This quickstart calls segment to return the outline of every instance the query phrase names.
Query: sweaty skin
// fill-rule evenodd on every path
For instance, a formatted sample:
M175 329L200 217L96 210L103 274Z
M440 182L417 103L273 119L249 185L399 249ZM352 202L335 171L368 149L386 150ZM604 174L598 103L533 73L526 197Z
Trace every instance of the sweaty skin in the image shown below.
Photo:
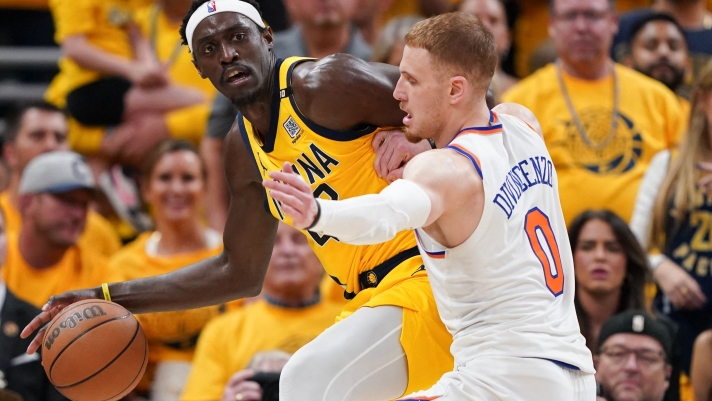
M224 250L222 254L164 275L110 284L111 299L135 313L146 313L203 307L259 294L271 254L278 222L264 208L264 191L261 178L239 132L238 126L234 124L225 141L224 167L230 193L230 204L223 238ZM210 16L199 24L193 35L194 64L202 77L209 79L218 90L232 101L257 130L263 140L269 129L273 96L272 88L277 59L272 52L273 37L271 27L260 33L256 24L240 14L226 12ZM382 126L401 126L405 115L392 95L399 77L398 67L377 63L369 63L345 54L337 54L317 61L300 63L294 70L292 86L295 99L304 115L317 124L333 130L348 130L363 124ZM102 288L98 287L64 293L51 298L37 317L23 331L21 335L24 339L48 322L67 305L84 299L103 298ZM27 350L32 354L39 346L45 332L41 329ZM238 79L231 82L228 76L236 71L244 73Z

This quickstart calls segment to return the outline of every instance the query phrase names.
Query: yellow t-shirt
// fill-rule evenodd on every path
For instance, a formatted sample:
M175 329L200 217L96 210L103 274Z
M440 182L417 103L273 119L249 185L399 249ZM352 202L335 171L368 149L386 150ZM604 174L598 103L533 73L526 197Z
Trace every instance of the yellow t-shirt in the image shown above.
M580 133L568 109L556 77L556 67L552 64L541 69L503 95L505 101L519 103L532 110L540 122L548 149L557 171L562 208L568 225L583 210L608 208L626 221L630 219L640 183L652 157L661 150L673 148L680 138L685 122L675 95L660 83L620 64L615 66L619 87L619 115L616 132L611 135L611 118L613 106L613 75L597 81L584 81L563 73L563 79L572 102L586 131L587 139Z
M8 288L18 297L38 307L42 307L52 295L56 295L68 291L99 286L103 282L107 281L107 258L82 244L70 248L56 265L41 269L36 269L28 265L20 253L18 242L18 233L9 232L6 261L0 270Z
M89 210L87 215L86 228L79 240L80 246L91 249L99 253L108 258L115 253L121 248L121 242L118 235L111 224L102 216L93 210ZM6 231L9 233L18 233L21 227L22 222L22 218L19 212L11 203L9 193L6 191L0 193L0 208L5 216Z
M163 361L191 361L200 332L206 323L226 310L226 304L196 309L136 315L149 342L149 365L139 388L143 390L148 389L156 364ZM164 274L219 254L222 250L222 244L201 250L172 256L149 255L146 248L153 233L147 232L142 234L134 241L111 258L108 263L112 281L124 281ZM243 301L238 301L230 306L236 309Z
M149 342L149 360L155 362L163 360L178 360L191 361L197 338L204 325L212 318L225 311L225 305L188 310L137 315ZM159 275L171 272L221 253L222 249L222 244L194 252L168 256L156 255L149 255L146 249L153 232L141 233L138 238L111 258L108 263L112 281L123 281Z
M205 131L212 101L217 91L209 80L201 78L191 61L192 57L187 46L182 46L179 32L180 24L172 24L156 4L137 11L135 15L135 21L140 27L144 35L157 51L157 58L164 64L169 66L169 75L173 84L199 89L207 98L206 103L168 113L166 121L171 137L189 140L198 145Z
M513 39L516 44L515 65L515 73L520 77L527 77L531 72L529 68L530 57L534 52L543 42L549 38L548 34L549 12L547 0L520 0L518 2L520 9L520 13L514 27ZM616 3L616 8L619 13L627 11L636 8L650 6L651 0L618 0Z
M336 317L340 312L341 307L324 300L315 305L303 308L286 308L272 305L264 300L259 300L236 311L217 318L206 326L200 338L190 375L181 398L182 401L196 401L219 400L230 377L235 373L246 368L256 353L279 350L292 354L309 342L334 323Z
M108 53L128 59L134 57L126 32L121 26L131 19L137 1L127 0L49 0L49 6L52 13L55 25L55 40L59 45L68 37L78 35L84 35L89 43ZM67 57L62 57L59 62L60 71L55 77L45 95L48 101L60 107L64 107L68 93L79 87L99 79L102 75L98 72L85 69Z

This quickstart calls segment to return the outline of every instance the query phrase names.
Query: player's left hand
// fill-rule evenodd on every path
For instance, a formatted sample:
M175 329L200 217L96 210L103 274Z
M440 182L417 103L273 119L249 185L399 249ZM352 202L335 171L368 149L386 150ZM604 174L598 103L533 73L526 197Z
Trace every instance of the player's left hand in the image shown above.
M272 180L263 180L263 185L270 190L270 195L275 199L281 202L283 211L292 218L294 227L298 229L304 229L311 226L314 222L318 210L316 202L309 185L305 182L303 178L294 172L290 163L285 161L282 172L272 172L268 174Z
M402 177L403 171L406 163L416 155L425 151L431 149L429 142L424 140L417 143L412 143L407 140L404 133L399 130L386 130L377 132L372 141L372 145L376 153L376 158L374 164L378 176L385 179L390 183Z

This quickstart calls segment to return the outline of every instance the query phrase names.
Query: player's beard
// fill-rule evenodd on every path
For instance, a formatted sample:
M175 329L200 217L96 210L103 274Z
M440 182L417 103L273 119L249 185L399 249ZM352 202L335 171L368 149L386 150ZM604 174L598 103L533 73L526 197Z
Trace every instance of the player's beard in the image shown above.
M405 137L409 142L414 143L418 143L424 139L429 138L434 138L434 134L437 133L442 132L441 126L431 118L424 116L420 119L427 122L417 125L414 127L405 127ZM433 115L437 116L439 114L435 113Z
M233 97L232 102L237 108L248 106L252 104L258 100L259 96L262 91L261 88L254 88L239 95L240 96Z
M405 137L410 143L418 143L423 140L423 138L416 136L412 134L412 131L407 128L406 127L405 133L404 131Z

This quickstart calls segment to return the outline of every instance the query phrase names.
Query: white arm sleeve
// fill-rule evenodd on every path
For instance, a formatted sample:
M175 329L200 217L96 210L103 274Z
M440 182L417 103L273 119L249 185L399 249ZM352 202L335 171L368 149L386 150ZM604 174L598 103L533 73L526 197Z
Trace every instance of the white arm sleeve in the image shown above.
M336 201L317 199L321 212L316 224L308 230L333 236L346 243L357 245L375 244L385 242L395 237L397 232L423 226L429 216L431 208L431 201L429 197L421 187L410 181L399 179L388 186L379 194L360 196L344 200Z
M664 150L656 154L652 159L648 168L645 173L638 192L632 217L629 226L644 249L647 249L649 244L649 232L653 217L653 211L656 199L667 173L671 157L670 151ZM650 254L649 259L650 265L653 269L665 259L664 255L656 254Z

